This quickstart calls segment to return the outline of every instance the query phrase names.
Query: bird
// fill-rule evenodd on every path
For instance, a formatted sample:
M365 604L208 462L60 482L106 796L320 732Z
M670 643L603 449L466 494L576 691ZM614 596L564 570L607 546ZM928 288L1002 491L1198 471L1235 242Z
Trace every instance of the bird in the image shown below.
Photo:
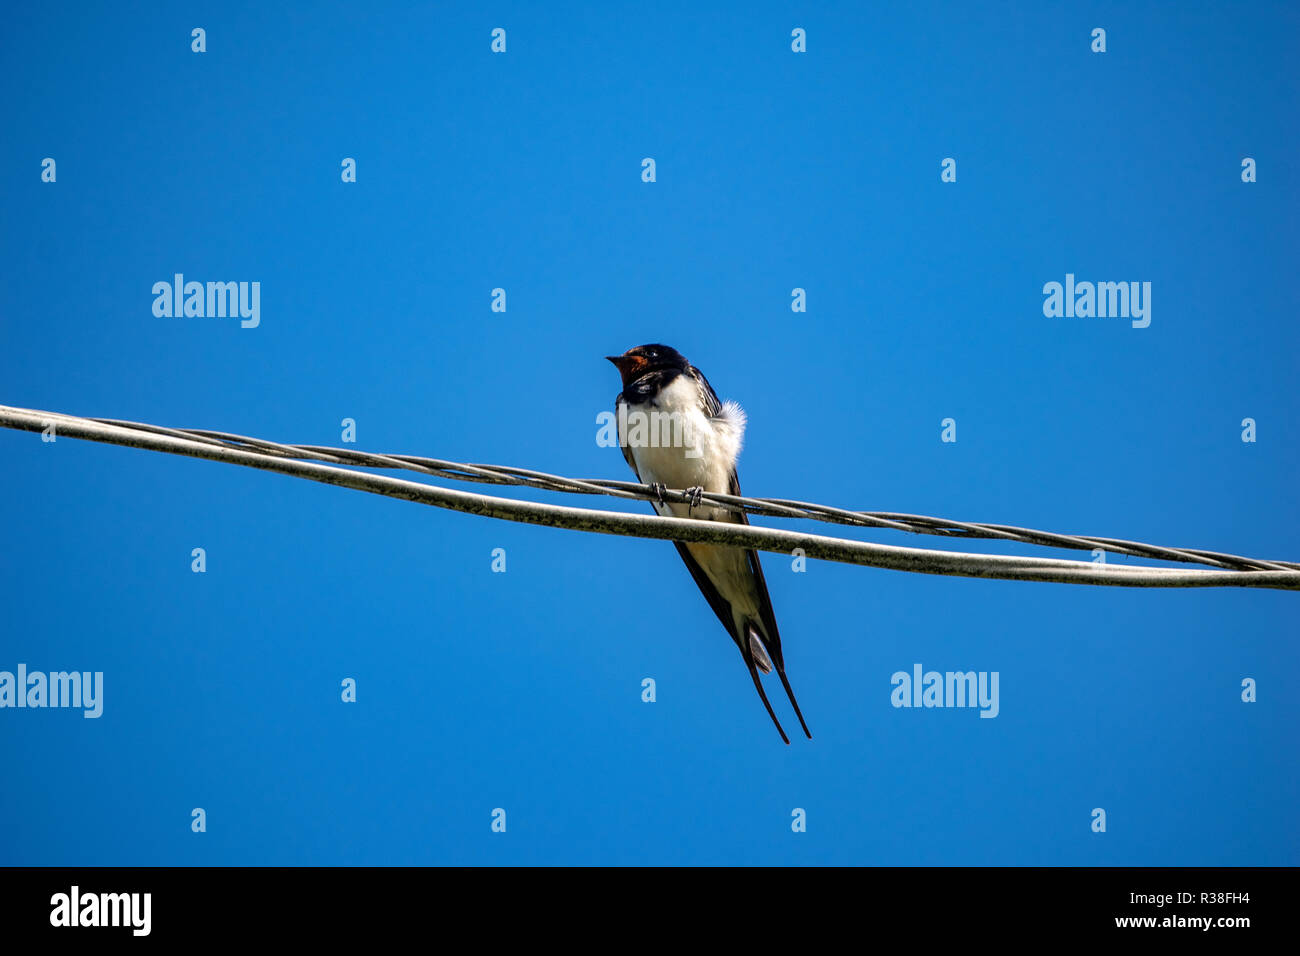
M614 399L619 443L626 461L641 483L649 485L658 498L650 503L659 515L748 524L748 515L700 502L703 492L741 495L736 465L747 422L743 409L734 401L721 402L703 373L673 347L649 343L606 358L619 370L623 389ZM764 691L759 674L775 670L806 736L812 738L787 677L779 631L757 551L717 544L673 542L704 597L740 651L757 692L785 744L790 742ZM683 489L689 498L686 502L664 501L666 488Z

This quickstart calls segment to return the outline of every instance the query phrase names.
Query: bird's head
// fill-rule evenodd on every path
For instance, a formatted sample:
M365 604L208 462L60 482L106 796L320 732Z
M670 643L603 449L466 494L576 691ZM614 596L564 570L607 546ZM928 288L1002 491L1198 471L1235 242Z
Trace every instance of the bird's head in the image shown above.
M633 348L618 356L606 356L607 360L614 364L620 373L624 387L650 372L670 369L683 372L690 365L685 357L669 346L658 344L649 344Z

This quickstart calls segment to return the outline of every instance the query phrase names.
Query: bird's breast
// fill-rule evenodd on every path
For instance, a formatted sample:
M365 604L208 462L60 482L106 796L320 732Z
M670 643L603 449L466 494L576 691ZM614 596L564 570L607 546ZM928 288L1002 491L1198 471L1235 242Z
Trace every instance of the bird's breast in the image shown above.
M703 410L698 386L688 377L680 376L654 396L643 403L624 403L618 418L620 442L625 445L642 480L647 483L661 483L674 490L699 487L712 492L727 493L739 448L739 436L732 437L728 421L711 419ZM687 505L668 503L656 509L662 514L687 515ZM715 517L713 508L695 508L691 516L704 518Z

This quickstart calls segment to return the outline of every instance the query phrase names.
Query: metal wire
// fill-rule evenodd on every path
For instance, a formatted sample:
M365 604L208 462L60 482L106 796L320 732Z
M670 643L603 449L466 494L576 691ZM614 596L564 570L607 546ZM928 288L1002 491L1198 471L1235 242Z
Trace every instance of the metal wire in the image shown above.
M649 500L659 497L653 488L638 483L604 479L575 479L517 467L461 463L412 455L368 453L346 448L286 444L210 430L170 428L150 424L0 406L0 426L38 432L53 424L58 435L238 464L490 517L611 534L734 545L786 553L800 547L808 557L934 574L1143 587L1245 586L1300 590L1300 563L1252 558L1199 549L1162 547L1112 538L1051 533L1009 526L886 512L855 511L787 499L739 497L705 492L701 499L718 508L761 516L797 518L947 537L997 539L1041 546L1091 551L1096 549L1150 559L1205 565L1220 570L1191 570L940 551L899 547L731 523L589 510L479 495L314 463L411 471L454 480L535 488L548 491ZM690 497L682 490L667 490L663 499L686 503Z
M700 499L727 510L765 516L799 518L949 537L991 538L1073 550L1101 550L1138 557L1243 570L1300 570L1300 563L1262 560L1211 551L1161 547L1116 539L1045 532L997 524L965 522L899 513L854 511L786 499L737 497L725 494L704 492ZM284 444L229 433L195 429L175 429L114 419L95 418L90 420L111 425L209 441L234 447L244 447L297 459L349 464L366 467L402 469L456 480L538 488L553 491L657 501L656 492L639 483L606 479L573 479L519 467L460 463L411 455L366 453L358 450L325 446ZM682 489L664 492L664 500L685 503L689 498Z

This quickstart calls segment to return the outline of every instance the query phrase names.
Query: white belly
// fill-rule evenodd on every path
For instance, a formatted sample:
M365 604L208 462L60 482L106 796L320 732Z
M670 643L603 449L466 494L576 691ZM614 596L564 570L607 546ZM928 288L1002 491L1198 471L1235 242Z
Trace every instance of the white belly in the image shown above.
M644 483L661 483L671 489L702 488L709 492L729 493L731 477L743 440L744 418L738 407L728 402L723 416L715 419L707 416L701 408L698 385L688 375L679 375L650 402L627 406L626 416L619 415L620 442L627 446L638 473ZM654 502L656 509L662 515L688 516L688 505ZM728 514L725 510L704 507L693 510L689 516L699 518L722 518Z

